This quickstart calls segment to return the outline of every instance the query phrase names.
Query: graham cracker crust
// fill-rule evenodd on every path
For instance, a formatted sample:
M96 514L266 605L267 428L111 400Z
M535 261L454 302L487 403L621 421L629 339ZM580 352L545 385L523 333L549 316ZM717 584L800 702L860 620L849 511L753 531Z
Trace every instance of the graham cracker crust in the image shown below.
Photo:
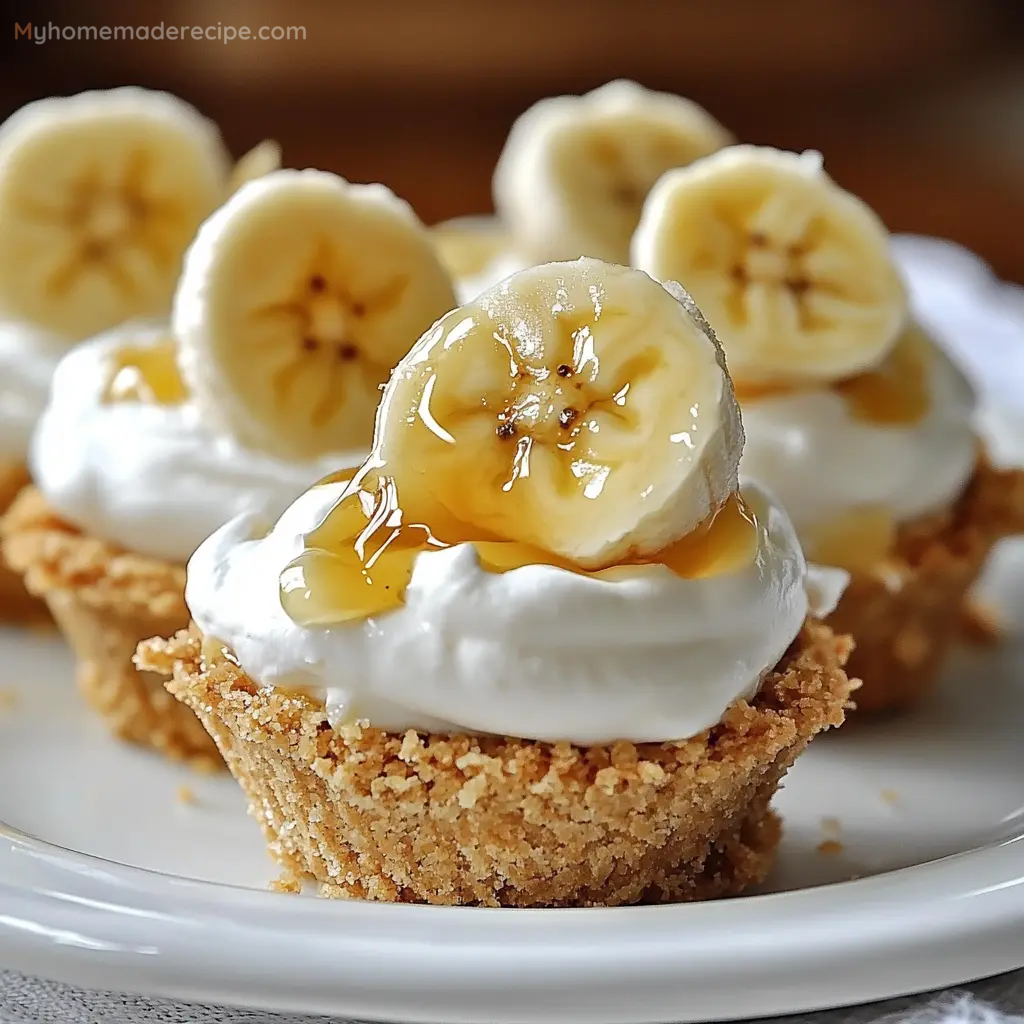
M195 626L169 640L154 639L140 645L136 660L141 668L171 677L167 689L191 707L213 736L286 876L313 878L323 896L447 905L526 906L598 906L701 899L735 894L766 877L780 837L779 824L767 807L783 775L817 732L842 723L853 684L843 670L851 643L820 623L808 622L753 701L737 701L714 728L683 742L635 745L627 742L585 748L489 736L388 733L363 723L331 727L322 700L258 687L215 643L205 645Z
M111 731L120 738L156 750L173 759L193 761L199 767L222 765L214 744L193 714L166 692L161 675L137 671L131 661L139 641L157 634L169 635L189 624L189 615L184 601L185 567L134 554L78 530L56 515L36 487L23 489L0 524L0 541L11 568L23 578L25 587L44 600L77 658L76 683L86 702L101 714Z
M863 714L898 711L920 702L933 688L951 643L963 637L964 617L970 591L998 539L1024 531L1024 470L998 470L982 459L962 497L947 510L903 526L893 556L870 572L854 574L828 624L838 633L851 634L856 644L847 671L863 683L856 696L857 712Z
M50 620L45 603L29 594L20 575L9 568L0 551L0 621L32 625L45 623ZM19 462L0 462L0 520L16 497L31 481L26 466Z

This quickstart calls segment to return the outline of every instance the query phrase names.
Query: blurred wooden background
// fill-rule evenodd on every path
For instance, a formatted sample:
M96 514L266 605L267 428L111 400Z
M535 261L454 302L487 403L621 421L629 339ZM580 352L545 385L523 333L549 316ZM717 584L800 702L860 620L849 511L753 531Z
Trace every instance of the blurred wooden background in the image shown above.
M115 0L25 4L10 21L76 25L304 26L304 41L29 41L5 28L0 45L0 117L37 96L132 82L176 91L218 121L236 154L267 135L282 141L288 165L329 167L354 180L382 180L414 205L426 221L490 209L490 173L512 118L535 99L558 91L580 92L619 75L691 96L747 141L822 150L832 176L874 205L892 229L950 236L981 253L1005 276L1024 282L1024 0L410 0L157 0L144 4Z

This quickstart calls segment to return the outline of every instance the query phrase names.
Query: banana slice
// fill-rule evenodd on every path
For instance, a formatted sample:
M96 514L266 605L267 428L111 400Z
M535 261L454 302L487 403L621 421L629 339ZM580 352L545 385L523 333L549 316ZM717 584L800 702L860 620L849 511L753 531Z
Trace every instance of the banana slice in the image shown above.
M714 515L735 491L743 434L737 405L715 335L681 288L672 293L639 271L584 258L577 262L544 265L519 272L436 323L397 366L386 388L378 415L376 457L368 466L395 479L405 522L462 523L462 536L492 535L544 549L588 569L655 554Z
M280 144L271 139L265 139L248 151L236 162L232 171L227 191L232 193L251 181L280 169L282 165L282 150Z
M369 446L380 388L394 365L424 330L455 304L451 281L435 255L427 231L409 207L382 185L353 185L330 172L281 170L248 183L204 224L187 255L172 316L184 376L203 415L249 445L287 457L303 457Z
M442 263L454 279L467 278L479 275L498 258L508 253L512 247L510 233L495 216L465 216L451 219L435 225L430 229L432 239Z
M583 96L561 96L541 100L515 121L495 170L493 185L495 209L512 231L519 250L536 260L565 260L584 255L627 264L630 238L638 222L646 193L667 169L685 165L732 142L728 131L694 102L671 94L650 91L632 81L613 81Z
M0 127L0 316L28 321L73 339L87 337L132 318L167 316L183 254L200 223L224 197L231 162L215 125L186 103L166 94L131 87L37 101L19 110Z
M738 145L665 175L650 193L632 247L632 263L657 278L683 281L718 332L737 386L831 381L875 367L892 348L908 316L907 294L890 254L888 232L865 203L838 187L823 171L820 153L801 154Z

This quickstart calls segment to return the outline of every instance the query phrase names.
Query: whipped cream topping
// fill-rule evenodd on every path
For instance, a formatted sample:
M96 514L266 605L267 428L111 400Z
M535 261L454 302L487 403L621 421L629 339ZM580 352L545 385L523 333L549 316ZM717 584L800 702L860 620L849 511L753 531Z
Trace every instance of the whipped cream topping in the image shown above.
M66 339L22 322L0 322L0 460L23 461L27 455L32 432L46 405L52 377L60 360L68 351L69 343Z
M210 533L237 514L255 509L270 518L280 513L297 494L331 471L361 463L364 453L342 453L311 462L287 461L244 447L230 437L213 434L201 420L192 402L170 405L105 399L118 350L125 346L140 347L167 341L167 325L126 325L83 344L68 353L57 368L49 400L31 444L30 466L35 482L58 513L83 530L138 553L183 563Z
M913 314L966 373L983 399L977 411L975 429L985 445L986 455L998 468L1018 468L1024 464L1024 414L1021 410L1020 380L1024 377L1024 287L998 279L987 264L976 255L951 241L905 234L894 238L894 254L908 284Z
M760 522L756 556L747 568L704 579L683 579L660 565L622 566L590 577L547 565L529 565L496 575L481 568L472 544L419 554L402 607L376 617L327 628L301 628L284 613L279 598L279 573L303 548L305 534L317 526L341 495L344 484L328 484L303 493L265 536L259 517L245 514L223 527L199 548L189 563L186 601L202 632L229 646L249 677L267 687L297 688L324 699L331 723L363 719L382 729L503 734L538 740L596 744L615 740L664 741L689 737L715 724L736 699L752 696L798 632L806 615L830 612L846 582L845 572L808 569L789 518L756 487L744 491Z
M786 508L800 532L863 507L881 506L901 522L944 507L956 498L969 480L978 454L973 425L976 402L975 393L967 379L946 354L936 347L929 358L928 383L931 400L926 415L909 424L878 424L855 417L842 394L825 388L770 395L742 403L746 442L740 466L741 476L762 482Z

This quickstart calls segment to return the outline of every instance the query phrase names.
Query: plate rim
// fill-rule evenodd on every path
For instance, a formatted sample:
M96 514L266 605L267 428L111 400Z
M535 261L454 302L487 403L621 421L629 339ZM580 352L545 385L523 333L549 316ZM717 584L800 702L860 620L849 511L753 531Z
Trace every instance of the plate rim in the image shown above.
M5 967L83 987L239 1007L423 1024L479 1021L638 1024L763 1017L868 1002L957 984L1024 967L1024 833L968 851L872 876L799 890L703 903L639 907L572 909L499 909L324 901L176 876L71 851L0 823L0 961Z

